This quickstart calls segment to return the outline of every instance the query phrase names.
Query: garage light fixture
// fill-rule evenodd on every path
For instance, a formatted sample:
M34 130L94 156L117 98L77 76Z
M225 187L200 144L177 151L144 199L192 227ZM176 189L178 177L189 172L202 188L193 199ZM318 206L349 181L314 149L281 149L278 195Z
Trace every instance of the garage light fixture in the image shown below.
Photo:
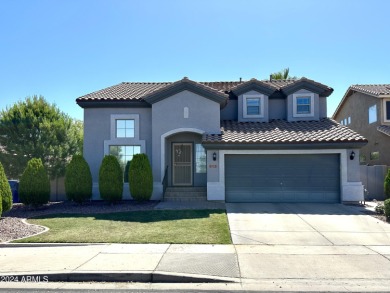
M216 161L217 157L217 155L215 151L213 154L213 161Z
M353 150L350 154L350 160L354 160L355 156L355 152Z

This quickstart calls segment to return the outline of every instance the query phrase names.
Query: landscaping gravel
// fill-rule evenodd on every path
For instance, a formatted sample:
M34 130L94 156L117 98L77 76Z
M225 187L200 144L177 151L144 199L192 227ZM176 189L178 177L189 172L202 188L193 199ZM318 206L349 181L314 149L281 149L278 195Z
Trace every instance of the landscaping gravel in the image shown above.
M140 203L132 201L124 201L114 204L110 204L106 202L96 201L85 203L80 205L73 202L64 201L66 202L51 202L43 206L36 209L19 204L14 204L12 209L9 211L4 213L0 219L0 243L34 235L44 230L44 228L39 226L27 224L23 222L23 219L40 216L52 214L70 213L83 214L106 213L117 212L137 211L144 210L153 210L155 206L160 202L156 201L151 201Z
M11 217L2 217L0 220L0 243L25 237L34 235L44 230L44 228L40 226L34 225L25 224L21 218Z

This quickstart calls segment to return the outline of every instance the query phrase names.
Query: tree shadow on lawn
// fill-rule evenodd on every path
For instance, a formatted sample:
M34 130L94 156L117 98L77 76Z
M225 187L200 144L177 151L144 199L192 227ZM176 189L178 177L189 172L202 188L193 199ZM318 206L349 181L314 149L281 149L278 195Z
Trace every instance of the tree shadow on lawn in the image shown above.
M195 219L210 218L212 214L226 214L226 210L211 209L213 210L159 210L137 211L124 212L110 213L102 214L104 213L90 214L55 214L39 216L30 219L41 219L72 218L79 219L94 218L94 220L128 222L149 223L156 222L169 221L189 219Z

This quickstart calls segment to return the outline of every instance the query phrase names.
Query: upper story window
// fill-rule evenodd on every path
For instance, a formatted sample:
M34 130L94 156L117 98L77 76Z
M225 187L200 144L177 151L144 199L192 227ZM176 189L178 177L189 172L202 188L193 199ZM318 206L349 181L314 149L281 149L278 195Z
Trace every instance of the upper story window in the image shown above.
M243 98L243 117L246 118L263 118L264 116L264 96L262 95L244 95Z
M134 120L132 119L117 119L116 122L116 137L119 138L133 138L134 136Z
M385 99L383 100L384 116L384 122L390 122L390 99Z
M370 107L369 108L369 112L368 110L369 118L369 124L376 122L377 122L377 107L378 106L374 105Z
M309 93L305 94L293 94L293 116L296 117L309 117L314 116L314 94L312 93Z

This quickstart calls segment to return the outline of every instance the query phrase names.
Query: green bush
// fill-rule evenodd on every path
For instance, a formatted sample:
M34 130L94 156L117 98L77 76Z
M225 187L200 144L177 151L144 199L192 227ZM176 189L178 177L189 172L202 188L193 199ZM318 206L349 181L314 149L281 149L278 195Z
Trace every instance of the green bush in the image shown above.
M12 194L10 186L6 177L5 172L3 166L0 161L0 217L3 211L4 212L8 211L13 208L12 207Z
M148 158L146 154L135 154L132 159L129 171L129 187L131 195L135 200L140 201L148 200L151 198L153 190L153 179L152 170Z
M386 175L384 183L384 187L385 195L387 199L390 198L390 169L388 169L387 175Z
M384 213L387 218L390 219L390 199L386 199L384 202Z
M66 168L65 179L65 191L68 199L76 202L81 203L92 198L92 177L90 169L88 164L84 158L80 155L74 155L71 161Z
M21 202L26 205L30 205L37 206L45 204L49 201L50 197L50 183L48 175L42 163L41 159L33 158L28 162L27 166L22 175L20 179L19 188L19 197Z
M124 182L128 183L129 181L128 182L129 178L129 171L131 163L131 161L127 161L127 163L125 167L124 174Z
M108 201L113 202L118 201L122 199L123 187L123 175L122 170L117 158L112 155L108 155L103 158L101 166L99 172L99 190L101 198Z
M384 206L384 204L382 203L378 203L375 208L375 212L380 215L383 215L385 211Z

